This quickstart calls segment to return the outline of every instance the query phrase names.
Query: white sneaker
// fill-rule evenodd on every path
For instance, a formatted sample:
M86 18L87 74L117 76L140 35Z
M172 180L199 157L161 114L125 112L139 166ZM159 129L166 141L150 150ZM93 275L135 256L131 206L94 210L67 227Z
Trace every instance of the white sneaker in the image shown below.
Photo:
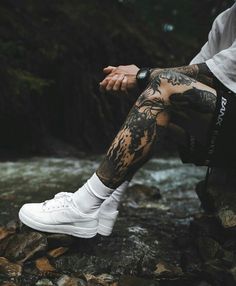
M119 213L118 211L112 212L114 213L109 212L105 212L105 209L104 211L102 206L101 206L99 211L98 218L98 226L97 233L104 236L108 236L111 234L115 223L118 215Z
M91 238L97 234L98 224L98 214L99 210L94 211L92 214L85 214L80 212L78 208L74 204L72 198L73 193L67 193L63 192L55 195L53 199L46 201L43 203L30 203L23 205L19 212L19 217L22 222L28 226L34 229L45 232L59 233L68 234L76 237L87 238Z

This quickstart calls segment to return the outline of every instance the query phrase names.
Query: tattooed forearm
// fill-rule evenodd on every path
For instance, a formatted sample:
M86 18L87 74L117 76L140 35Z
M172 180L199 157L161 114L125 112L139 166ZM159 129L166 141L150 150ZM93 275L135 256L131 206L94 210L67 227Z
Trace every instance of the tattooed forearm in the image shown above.
M152 80L149 85L149 87L152 91L154 95L155 92L159 92L160 94L160 90L159 88L161 84L162 80L165 80L173 86L180 85L184 85L189 86L193 83L196 83L196 80L190 77L175 71L169 70L163 70L157 74L157 72L155 77L153 73L152 76Z
M196 80L205 84L209 86L214 87L214 76L208 67L205 63L200 63L202 64L196 64L185 66L171 68L161 69L160 68L154 69L151 70L151 74L150 81L151 81L160 74L160 73L169 71L170 72L174 72L182 74Z
M161 68L153 69L151 71L151 79L152 79L157 76L160 72L164 71L168 71L177 72L183 74L192 78L195 78L197 75L199 71L199 69L197 65L188 65L190 66L185 66L169 68L159 69Z

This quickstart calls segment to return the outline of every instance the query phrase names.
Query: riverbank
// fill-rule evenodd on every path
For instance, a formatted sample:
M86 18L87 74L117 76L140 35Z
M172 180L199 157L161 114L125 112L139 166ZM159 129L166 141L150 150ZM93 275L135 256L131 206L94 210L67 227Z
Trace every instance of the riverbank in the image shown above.
M200 263L199 258L192 247L189 232L189 226L194 217L201 211L199 201L194 190L196 183L204 177L205 168L198 168L191 165L183 165L179 159L171 158L167 159L153 159L142 169L136 175L121 204L120 214L113 233L110 237L104 237L98 236L90 240L68 238L64 236L45 235L11 223L10 228L14 225L12 233L0 243L0 256L7 258L10 262L21 266L20 275L11 277L16 285L68 285L66 284L58 284L63 275L76 279L84 279L85 284L78 280L75 285L112 285L118 281L122 285L181 285L196 285L200 281L194 272L197 268L189 271L185 257L191 254ZM77 159L69 158L34 158L8 162L0 162L0 185L1 190L0 199L0 222L4 226L11 220L16 221L19 207L25 202L40 201L47 199L59 191L74 191L88 178L96 168L100 158ZM3 280L8 280L6 271L0 262L0 268ZM58 257L49 256L49 251L60 248ZM96 282L90 282L85 282L89 277ZM10 238L10 245L3 242ZM11 249L14 244L14 253ZM45 262L44 266L38 266ZM6 229L2 229L5 234ZM196 284L186 284L191 282ZM48 269L49 265L53 268Z

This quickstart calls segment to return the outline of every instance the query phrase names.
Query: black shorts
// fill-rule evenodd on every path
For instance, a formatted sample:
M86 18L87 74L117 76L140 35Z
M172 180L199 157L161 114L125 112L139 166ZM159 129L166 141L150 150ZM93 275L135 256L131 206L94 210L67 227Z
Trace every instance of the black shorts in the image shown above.
M197 165L203 166L216 167L236 167L236 131L234 128L234 124L236 124L236 94L230 91L225 88L217 89L217 99L216 106L208 135L207 142L208 140L206 147L199 144L194 137L189 135L188 146L179 148L181 160L185 163L193 163Z

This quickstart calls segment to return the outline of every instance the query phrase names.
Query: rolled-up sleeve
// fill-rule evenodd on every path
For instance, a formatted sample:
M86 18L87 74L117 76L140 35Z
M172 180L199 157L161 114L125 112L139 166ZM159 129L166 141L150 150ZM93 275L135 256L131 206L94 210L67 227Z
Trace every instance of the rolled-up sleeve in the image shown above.
M206 61L206 63L209 68L212 72L226 87L230 89L234 92L236 93L236 40L235 40L232 46L227 49L223 50L214 56L210 59Z
M236 93L236 3L231 8L226 10L217 17L214 22L211 30L208 36L208 40L206 44L202 47L201 51L193 59L190 64L196 64L205 62L211 71L215 76L220 81L229 89Z
M190 63L191 64L196 64L204 62L211 58L214 55L218 52L219 44L222 31L222 25L224 21L225 17L227 17L227 13L228 13L230 9L228 9L222 13L217 17L213 23L211 30L208 36L208 40L203 47L202 47L200 52L194 57Z

